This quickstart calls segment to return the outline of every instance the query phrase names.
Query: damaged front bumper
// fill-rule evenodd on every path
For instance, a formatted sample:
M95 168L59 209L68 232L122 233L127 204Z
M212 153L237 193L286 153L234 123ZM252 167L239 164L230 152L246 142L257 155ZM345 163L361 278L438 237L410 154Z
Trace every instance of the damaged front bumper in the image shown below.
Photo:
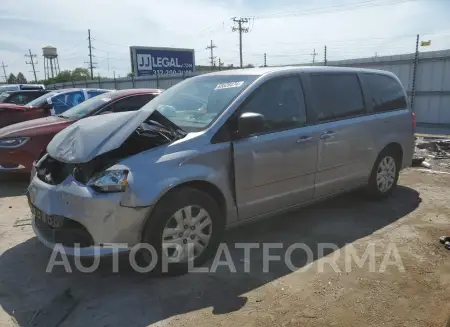
M60 185L49 185L34 175L28 190L28 197L31 210L33 214L33 228L38 239L47 247L54 248L56 244L68 255L84 256L107 255L117 252L127 251L140 242L142 226L152 207L142 207L138 208L122 206L122 199L127 193L96 193L89 187L78 182L70 175Z

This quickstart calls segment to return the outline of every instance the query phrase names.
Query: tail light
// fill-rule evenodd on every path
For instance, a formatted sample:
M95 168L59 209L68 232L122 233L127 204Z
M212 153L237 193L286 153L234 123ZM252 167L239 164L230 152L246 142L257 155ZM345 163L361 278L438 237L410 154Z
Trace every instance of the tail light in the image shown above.
M412 112L411 114L412 118L412 128L415 129L416 127L416 117L415 113Z

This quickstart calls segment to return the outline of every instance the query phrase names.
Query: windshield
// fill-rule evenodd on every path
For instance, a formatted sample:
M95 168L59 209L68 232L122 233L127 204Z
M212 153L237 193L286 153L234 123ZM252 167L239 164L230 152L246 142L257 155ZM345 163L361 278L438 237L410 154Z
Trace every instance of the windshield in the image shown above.
M0 103L4 103L2 102L9 97L10 93L6 92L4 92L0 94Z
M79 119L96 110L113 100L110 94L113 92L108 92L96 96L89 99L83 102L64 112L61 116L70 119Z
M47 103L47 99L55 95L60 93L62 91L52 91L54 92L47 93L41 96L26 104L25 107L31 108L34 107L39 107L46 103Z
M247 87L259 76L253 75L213 75L211 76L200 76L188 79L170 88L144 106L141 110L152 110L156 109L158 111L185 131L199 131L205 128Z

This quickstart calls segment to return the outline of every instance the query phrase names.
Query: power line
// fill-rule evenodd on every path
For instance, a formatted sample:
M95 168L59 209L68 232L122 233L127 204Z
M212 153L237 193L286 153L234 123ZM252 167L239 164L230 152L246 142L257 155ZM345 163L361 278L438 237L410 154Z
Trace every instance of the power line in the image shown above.
M240 66L242 69L243 65L242 45L242 33L247 33L249 32L249 28L247 27L243 27L243 24L245 24L249 22L249 19L247 18L242 18L236 19L238 18L234 17L232 19L235 24L236 22L238 26L233 26L232 29L233 32L238 31L239 33L239 41L240 61Z
M316 8L308 10L303 10L300 12L292 12L276 13L257 16L253 16L252 18L257 19L267 19L283 17L298 16L304 16L320 14L337 12L376 7L381 6L398 4L410 2L420 0L391 0L379 1L367 0L362 2L343 5L332 6L325 8Z
M6 70L5 68L9 66L5 65L3 61L2 62L2 67L4 75L5 82L7 83L7 77Z
M32 66L33 71L35 80L35 83L37 83L37 77L35 68L35 64L39 63L36 61L35 63L34 58L38 57L35 55L37 54L32 54L31 49L29 49L29 54L25 54L26 59L27 58L30 58L30 61L25 61L26 64L31 64Z
M211 67L213 68L214 66L214 60L216 57L215 58L213 54L214 48L217 48L217 46L213 44L213 40L211 40L210 46L209 44L206 48L208 51L208 49L210 50L210 54L211 54L209 58L210 58Z

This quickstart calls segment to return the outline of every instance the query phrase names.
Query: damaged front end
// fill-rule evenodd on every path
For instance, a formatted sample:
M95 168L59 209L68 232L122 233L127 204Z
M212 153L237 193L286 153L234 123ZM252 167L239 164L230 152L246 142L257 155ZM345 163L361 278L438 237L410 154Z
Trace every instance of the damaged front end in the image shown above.
M96 187L95 181L102 177L102 173L122 160L142 152L173 142L186 136L185 132L157 111L155 111L131 133L119 147L94 157L90 160L86 162L77 162L71 163L58 160L58 156L53 156L50 152L43 156L37 164L35 168L37 178L46 183L52 185L59 185L71 175L79 183L91 185L97 192L113 192L122 191L119 189L113 190L100 187ZM112 176L112 179L117 178L121 176ZM96 141L92 140L93 144Z
M60 156L51 149L36 163L28 192L30 208L33 214L33 228L38 238L46 245L51 248L58 244L62 244L67 254L92 256L99 248L101 253L108 253L107 244L127 244L124 250L139 242L139 231L150 207L127 205L122 202L133 192L128 186L128 178L134 173L119 163L124 159L147 150L166 145L185 136L184 132L159 113L154 112L117 146L110 142L109 146L105 140L111 140L111 135L117 135L119 129L115 129L102 139L94 138L82 148L76 148L78 140L77 135L85 142L83 136L92 132L95 127L88 121L86 126L82 124L68 134L76 147L70 152L60 143L54 144L53 149L63 150ZM88 149L88 160L73 155L74 160L68 163L64 154L78 154ZM115 123L110 126L124 126L111 119ZM81 248L81 254L77 252L77 243ZM110 150L105 152L96 150L100 148ZM107 119L122 117L118 115Z

